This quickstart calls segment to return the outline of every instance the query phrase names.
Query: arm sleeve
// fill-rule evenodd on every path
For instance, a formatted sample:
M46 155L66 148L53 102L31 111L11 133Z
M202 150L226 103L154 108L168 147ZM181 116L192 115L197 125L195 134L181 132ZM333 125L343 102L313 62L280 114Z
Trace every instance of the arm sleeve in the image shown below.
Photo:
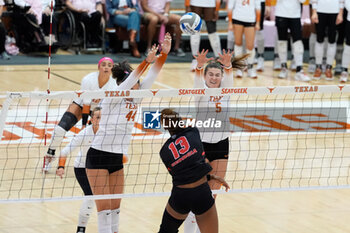
M202 70L195 69L194 84L193 88L203 88L205 87L204 78L204 68L200 69Z
M142 81L140 89L150 89L153 84L159 73L167 58L167 54L163 53L161 53L161 54L157 59L156 61L151 67L147 74L147 75L143 81Z
M233 75L233 71L232 67L228 69L226 68L224 68L224 72L223 79L222 79L220 87L233 87L234 82Z
M81 85L81 90L89 90L89 83L88 79L89 80L87 77L91 74L89 74L83 78ZM83 101L83 105L90 105L91 103L91 99L87 98L84 98Z
M79 134L75 135L72 139L61 151L60 157L66 157L70 154L77 148L81 146L84 138L85 133L87 128L85 128L85 129L79 132Z

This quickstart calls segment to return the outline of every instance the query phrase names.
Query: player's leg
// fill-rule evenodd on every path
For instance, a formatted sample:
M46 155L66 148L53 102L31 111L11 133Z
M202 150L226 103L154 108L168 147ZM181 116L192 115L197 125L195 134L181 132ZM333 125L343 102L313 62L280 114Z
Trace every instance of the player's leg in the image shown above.
M198 34L192 35L190 37L190 41L191 51L193 56L197 56L198 51L199 53L200 43L200 33L196 33ZM197 14L201 17L203 17L203 9L202 7L190 6L192 12L196 13ZM197 66L197 60L193 58L191 66L191 71L194 72Z
M302 29L300 19L290 19L289 22L289 26L291 33L293 41L293 50L294 58L296 66L296 70L295 79L301 81L310 81L310 78L304 73L303 68L303 64L304 46L302 40Z
M261 15L260 26L260 30L258 31L256 31L256 35L257 53L257 71L262 72L264 69L264 60L265 42L263 33L265 14L265 2L261 2Z
M181 214L174 210L168 203L163 214L162 220L160 228L159 233L177 233L178 231L178 229L184 221L185 217L186 219L187 214Z
M92 200L84 200L80 208L79 215L77 230L77 233L85 233L86 227L91 214L94 206L94 201ZM85 168L76 168L75 166L74 170L75 176L79 184L83 191L85 196L88 195L93 195L87 176Z
M316 69L314 73L313 79L318 80L321 78L322 72L322 61L324 53L324 45L325 33L327 22L326 23L327 18L325 14L319 13L318 12L318 17L319 23L315 24L317 37L317 41L315 47L315 55L316 65Z
M44 173L45 172L49 171L50 167L50 164L55 155L55 152L60 145L66 133L81 119L82 113L82 107L78 104L74 102L70 104L70 105L62 117L59 123L55 126L54 131L52 135L49 147L47 153L44 158L43 169Z
M278 54L278 35L276 32L275 39L274 48L274 52L273 69L275 71L280 71L281 69L281 61Z
M232 20L234 30L235 42L235 48L234 46L235 56L237 57L243 55L243 39L244 27L241 23L241 22L236 20ZM243 77L243 73L242 70L237 70L236 73L236 78L241 78Z
M343 22L335 27L337 27L337 35L338 35L336 44L337 42L336 56L335 58L336 62L336 66L334 70L334 75L340 75L342 71L342 56L344 48L345 37L345 33L347 17L348 11L347 13L346 7L343 12Z
M181 31L179 22L181 17L180 15L174 14L169 14L169 18L168 25L175 25L175 40L174 51L176 55L180 57L185 56L185 54L181 48L180 47L181 39L182 35L182 31Z
M234 40L235 42L234 36L234 32L232 30L228 30L227 39L227 49L233 51L234 49Z
M343 53L342 58L342 71L340 79L340 82L346 82L348 78L348 68L350 64L350 22L348 21L346 21L346 31L345 29L346 35L346 44L345 44Z
M258 78L254 67L255 51L254 45L255 37L255 27L252 25L246 25L244 28L244 32L246 44L247 53L250 54L248 58L247 57L248 67L248 77L254 79Z
M205 20L208 33L208 36L210 44L213 50L215 58L216 57L218 57L218 54L221 53L221 44L219 36L217 33L217 27L215 19L215 8L204 8L204 20Z
M288 19L286 18L280 17L276 17L276 24L278 35L278 53L281 63L281 70L278 76L278 77L283 79L287 78L288 74L287 65L288 45Z
M120 164L115 166L114 167L110 172L109 179L110 190L112 194L122 194L124 189L124 171L123 166L124 165ZM112 233L120 232L119 231L119 221L120 211L121 199L112 199L111 202L112 222L112 227L111 225ZM116 170L118 171L113 171Z
M215 203L210 209L203 214L201 215L196 215L197 222L201 233L214 233L218 232L219 227L218 224L218 217L216 208Z
M326 80L334 80L332 71L333 63L335 58L336 52L336 22L337 14L328 14L327 17L327 28L328 42L327 51L326 58L327 56L326 63L326 70L325 72Z

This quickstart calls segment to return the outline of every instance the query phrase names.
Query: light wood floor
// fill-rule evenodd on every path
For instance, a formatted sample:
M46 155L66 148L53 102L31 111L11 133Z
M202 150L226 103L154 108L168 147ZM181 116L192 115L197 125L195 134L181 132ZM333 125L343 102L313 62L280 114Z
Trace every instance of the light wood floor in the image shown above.
M218 196L217 203L220 225L220 232L259 233L297 233L320 232L324 233L335 232L350 232L350 190L297 191L224 194ZM22 204L0 204L0 233L43 233L51 232L64 233L75 232L81 201L75 201ZM167 197L148 197L146 198L127 198L122 201L120 220L120 233L146 232L158 232L162 214L167 201ZM0 92L9 91L20 91L47 90L47 75L45 66L34 65L36 66L0 66ZM78 90L83 76L96 70L96 65L53 65L50 83L50 90ZM193 74L189 72L190 64L166 64L153 88L175 88L192 87ZM290 73L290 78L286 80L280 80L275 77L279 74L271 70L271 63L267 62L265 71L256 81L245 78L239 80L235 79L235 86L313 85L338 84L337 78L334 82L321 81L308 83L293 81L293 73ZM350 141L345 134L341 134L342 141L331 140L323 135L319 135L311 139L305 138L295 141L297 147L300 141L333 148L348 146ZM87 233L97 232L97 219L95 211L88 224ZM39 147L27 148L28 156L38 157L40 153L44 153L43 147ZM4 156L12 151L0 146L0 170L5 167ZM232 152L230 156L235 157L239 152L239 143L233 139L231 145ZM270 145L253 141L243 145L263 149ZM317 159L321 159L326 150L317 151ZM349 167L349 158L343 158L342 162ZM231 169L239 168L239 164L230 163ZM348 155L350 149L346 148L340 152ZM295 157L296 153L289 151L284 156L290 155ZM8 185L0 182L0 190ZM282 142L273 141L269 144L274 145ZM241 138L247 141L254 137ZM339 182L348 183L347 180ZM263 135L258 137L263 140ZM10 163L5 165L11 167ZM349 176L347 169L345 173ZM49 174L53 178L53 173ZM255 164L256 168L260 168Z

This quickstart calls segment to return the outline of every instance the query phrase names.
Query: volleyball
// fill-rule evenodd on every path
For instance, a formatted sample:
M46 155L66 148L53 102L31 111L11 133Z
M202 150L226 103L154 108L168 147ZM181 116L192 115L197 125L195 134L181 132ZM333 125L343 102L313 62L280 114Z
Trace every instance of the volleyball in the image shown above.
M183 33L193 35L199 33L201 29L202 25L202 21L201 17L197 14L192 12L189 12L185 14L180 18L180 27Z

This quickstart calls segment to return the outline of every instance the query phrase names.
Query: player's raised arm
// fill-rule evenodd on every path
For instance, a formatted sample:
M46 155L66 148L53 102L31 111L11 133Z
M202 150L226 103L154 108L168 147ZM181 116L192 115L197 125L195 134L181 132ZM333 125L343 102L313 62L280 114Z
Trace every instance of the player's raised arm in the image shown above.
M222 54L219 54L219 58L218 60L222 65L224 69L223 70L224 72L220 87L232 87L233 85L233 74L232 65L231 61L234 53L233 51L227 51L223 49L222 52Z
M214 59L215 58L207 58L208 50L204 50L204 49L196 54L198 55L193 57L197 60L197 66L195 70L194 87L195 88L200 88L204 87L204 82L203 78L204 76L203 72L205 64L210 61Z

